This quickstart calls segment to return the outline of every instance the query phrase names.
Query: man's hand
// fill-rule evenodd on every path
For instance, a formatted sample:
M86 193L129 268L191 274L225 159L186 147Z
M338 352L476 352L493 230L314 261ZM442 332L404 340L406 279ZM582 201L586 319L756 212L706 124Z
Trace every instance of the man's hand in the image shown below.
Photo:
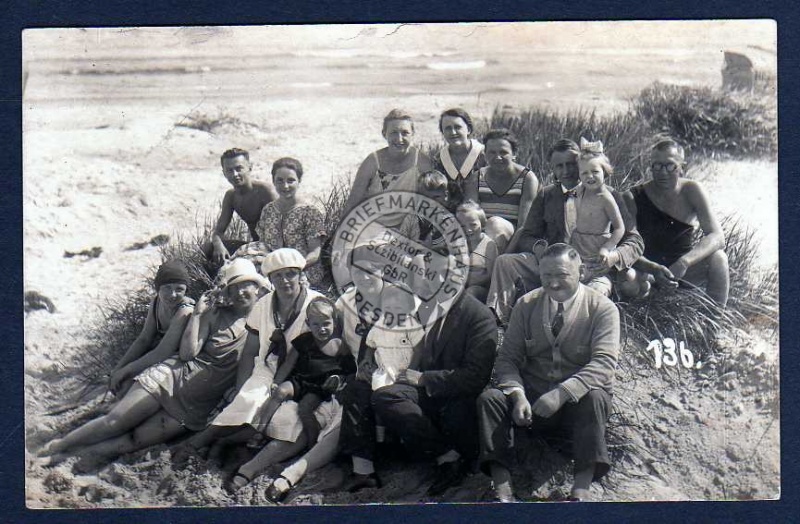
M512 419L517 426L526 427L532 423L532 410L531 405L523 393L519 392L515 392L511 395L514 403L512 410Z
M422 376L422 373L418 371L410 369L405 369L407 370L400 371L397 377L397 382L410 385L419 388Z
M655 278L656 285L660 287L674 288L678 288L678 283L676 278L670 269L665 266L659 265L652 273Z
M541 260L541 258L545 250L547 249L548 245L547 241L543 240L537 240L532 247L532 252L537 260Z
M610 250L601 249L598 254L599 261L604 267L608 268L612 268L616 266L620 260L620 256L618 250L614 249Z
M537 399L532 408L534 414L543 418L548 418L558 411L569 398L567 393L559 387L544 394Z
M224 264L230 257L230 255L226 248L222 244L218 244L215 242L212 244L213 248L212 259L215 264L220 266Z

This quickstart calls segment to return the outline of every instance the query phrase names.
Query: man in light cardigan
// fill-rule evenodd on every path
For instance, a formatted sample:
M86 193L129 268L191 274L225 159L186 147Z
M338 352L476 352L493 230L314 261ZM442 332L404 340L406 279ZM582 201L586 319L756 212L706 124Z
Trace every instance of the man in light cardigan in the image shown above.
M606 423L611 407L611 395L620 342L620 322L618 309L608 298L580 283L582 265L578 253L567 244L550 245L541 257L542 287L524 295L514 307L495 366L496 386L483 392L477 402L481 444L481 469L492 477L497 500L504 502L514 501L509 469L513 461L513 425L546 430L563 428L569 432L575 461L574 482L570 498L574 500L587 500L591 481L600 479L610 468L605 436Z

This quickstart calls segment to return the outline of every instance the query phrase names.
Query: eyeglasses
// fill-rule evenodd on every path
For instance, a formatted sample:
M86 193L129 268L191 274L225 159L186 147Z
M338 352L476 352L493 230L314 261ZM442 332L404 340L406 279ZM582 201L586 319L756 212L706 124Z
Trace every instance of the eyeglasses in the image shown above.
M680 166L673 162L662 163L660 162L653 162L651 165L651 170L655 172L656 171L660 171L663 169L667 171L668 173L672 173L676 171Z
M275 271L270 274L270 279L290 281L300 276L300 270L292 268L288 268L281 270Z

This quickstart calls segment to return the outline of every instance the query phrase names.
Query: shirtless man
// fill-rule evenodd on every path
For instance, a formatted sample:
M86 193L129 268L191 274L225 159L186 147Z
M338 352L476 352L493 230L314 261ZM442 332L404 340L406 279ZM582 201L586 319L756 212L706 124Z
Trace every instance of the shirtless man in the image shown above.
M215 264L222 264L239 247L247 242L243 241L225 240L223 236L228 227L235 211L247 225L253 242L259 240L255 227L260 217L263 207L268 203L277 199L278 195L273 186L268 182L252 180L251 175L252 165L249 158L249 153L243 149L233 148L224 152L221 157L222 170L225 177L233 187L226 192L223 199L221 211L212 235L211 244L212 258Z
M624 195L625 202L645 243L644 253L633 266L637 273L636 287L621 286L619 290L629 295L644 295L649 291L651 283L666 287L677 287L679 280L704 287L709 297L724 307L728 299L729 287L729 272L724 233L713 213L703 187L697 182L683 177L686 165L683 148L674 140L662 140L654 146L651 152L651 164L652 180L633 188ZM695 235L698 224L704 235L695 243Z

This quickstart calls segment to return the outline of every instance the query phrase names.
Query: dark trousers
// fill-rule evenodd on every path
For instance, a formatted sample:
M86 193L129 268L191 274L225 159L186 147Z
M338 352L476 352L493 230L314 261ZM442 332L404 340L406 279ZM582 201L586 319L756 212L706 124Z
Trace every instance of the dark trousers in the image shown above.
M434 398L427 395L424 389L402 384L396 384L379 389L373 393L372 402L375 412L387 429L401 438L408 450L425 458L434 458L455 448L466 460L473 460L478 454L477 422L474 397Z
M594 465L594 480L599 480L611 469L605 437L606 424L611 408L611 396L603 390L592 389L576 403L567 403L557 412L549 418L533 416L532 428L545 433L559 430L566 433L571 441L576 470L581 470ZM513 448L513 421L511 415L513 403L501 390L493 388L483 392L478 399L477 403L481 451L480 462L482 470L488 474L490 464L495 461L509 470L514 462ZM533 404L540 394L536 392L526 390L526 398Z
M372 406L372 393L371 384L351 377L346 386L341 392L337 393L337 397L343 409L339 441L341 453L369 460L374 460L375 450L375 417Z

